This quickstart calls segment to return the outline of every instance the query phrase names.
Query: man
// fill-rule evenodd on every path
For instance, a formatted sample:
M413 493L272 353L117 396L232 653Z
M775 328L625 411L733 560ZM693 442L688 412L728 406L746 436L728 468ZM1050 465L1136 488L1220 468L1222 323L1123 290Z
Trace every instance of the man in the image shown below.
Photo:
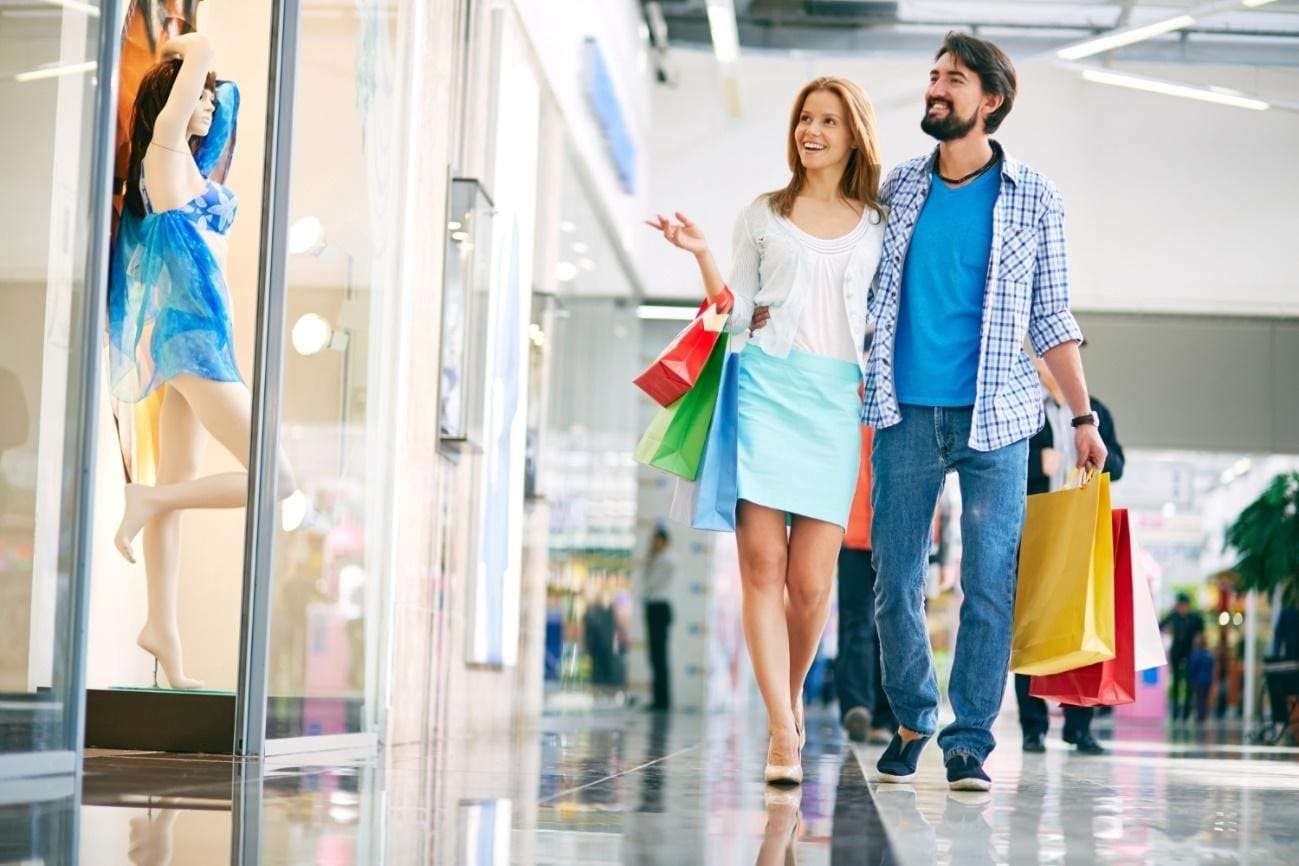
M1190 596L1180 592L1176 597L1174 609L1159 622L1161 631L1171 632L1172 640L1168 659L1172 677L1170 698L1173 720L1179 722L1190 717L1192 696L1187 677L1189 660L1196 636L1204 631L1204 622L1200 612L1192 609Z
M838 653L835 664L834 677L842 724L851 739L856 742L888 742L896 722L880 683L880 645L875 623L875 572L871 561L870 536L872 515L870 458L874 431L863 425L860 470L857 490L853 501L847 530L838 560Z
M995 744L990 728L999 710L1008 670L1017 550L1023 522L1029 438L1044 424L1039 385L1022 346L1025 335L1057 379L1070 410L1077 466L1099 469L1107 457L1090 405L1078 348L1082 335L1068 305L1067 260L1061 197L1049 180L1010 156L990 138L1013 107L1017 84L1012 62L996 45L952 32L937 53L925 99L924 131L940 142L935 152L897 166L883 185L881 199L891 207L870 314L877 330L867 370L864 421L875 428L872 548L877 572L877 620L883 652L883 684L900 726L877 766L883 782L913 779L920 753L937 726L938 693L922 600L930 522L948 470L957 472L962 493L963 602L949 690L956 719L939 737L952 790L989 790L992 782L981 766Z
M668 712L671 708L669 649L669 628L672 621L671 589L676 566L668 552L672 540L665 527L659 525L651 537L647 561L644 567L642 585L653 687L653 701L647 708L650 712Z
M1035 358L1034 362L1043 390L1043 400L1047 423L1029 441L1027 494L1031 496L1064 488L1068 480L1069 468L1074 465L1073 442L1069 425L1070 417L1063 393L1051 372L1041 360ZM1047 702L1030 694L1031 677L1017 673L1015 684L1024 753L1045 753L1045 737L1049 728ZM1063 740L1084 755L1101 755L1106 752L1090 732L1094 708L1062 705L1064 716ZM1103 471L1109 473L1112 482L1120 480L1124 469L1124 454L1117 437L1110 410L1093 395L1090 406L1098 417L1101 436L1108 452Z

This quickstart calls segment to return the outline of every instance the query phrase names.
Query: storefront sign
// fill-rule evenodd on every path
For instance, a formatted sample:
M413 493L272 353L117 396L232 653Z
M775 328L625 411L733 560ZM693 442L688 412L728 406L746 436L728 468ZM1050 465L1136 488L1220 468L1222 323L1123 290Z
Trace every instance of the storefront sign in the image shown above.
M583 45L583 85L585 94L595 120L600 129L606 149L624 192L631 194L636 193L636 147L626 121L604 58L594 38L588 37Z

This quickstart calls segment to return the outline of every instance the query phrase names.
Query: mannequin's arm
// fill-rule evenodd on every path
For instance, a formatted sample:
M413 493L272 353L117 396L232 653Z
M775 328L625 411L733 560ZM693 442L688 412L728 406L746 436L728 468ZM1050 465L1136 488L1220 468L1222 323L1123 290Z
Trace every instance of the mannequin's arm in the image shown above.
M153 137L160 144L176 148L185 147L187 143L189 124L204 89L213 54L211 44L207 37L199 33L190 33L168 40L165 44L165 53L170 56L180 55L182 63L167 101L156 120Z

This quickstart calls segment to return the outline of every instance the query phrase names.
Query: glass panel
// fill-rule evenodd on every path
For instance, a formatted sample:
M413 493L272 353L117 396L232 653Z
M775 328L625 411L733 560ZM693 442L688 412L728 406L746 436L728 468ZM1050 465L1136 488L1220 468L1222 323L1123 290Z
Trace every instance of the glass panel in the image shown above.
M270 38L267 5L246 0L218 3L183 0L135 0L123 3L125 24L112 35L122 38L117 126L117 219L108 292L106 384L99 412L99 472L87 672L87 745L146 749L159 747L160 732L146 723L162 708L179 706L171 689L202 689L220 694L207 705L226 706L233 698L237 675L251 399L250 390L258 293L266 81ZM97 721L123 712L125 706L140 725L116 725L111 741ZM133 562L119 553L118 521L132 533ZM164 114L189 118L184 130L160 120ZM190 731L195 726L173 725L171 731Z
M64 716L70 708L75 641L69 632L71 549L80 464L76 419L86 395L81 375L85 349L99 345L83 333L87 296L84 282L90 225L90 180L94 133L95 62L101 26L97 3L0 7L0 148L0 182L14 206L0 209L0 316L5 336L0 342L0 588L0 777L21 764L14 753L68 750ZM29 759L24 772L37 769Z
M376 721L382 586L390 572L391 439L397 429L396 348L403 180L399 175L405 116L399 105L401 37L412 31L410 2L368 0L315 13L304 9L299 42L287 273L280 439L290 478L278 480L284 500L275 542L268 672L267 738L346 734L372 730Z

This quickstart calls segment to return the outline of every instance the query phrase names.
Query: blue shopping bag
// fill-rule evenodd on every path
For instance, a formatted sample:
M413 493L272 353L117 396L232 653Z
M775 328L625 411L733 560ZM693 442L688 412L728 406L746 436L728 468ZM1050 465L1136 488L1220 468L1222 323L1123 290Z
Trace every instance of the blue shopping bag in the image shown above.
M670 517L695 529L723 532L735 532L738 491L738 455L737 438L739 353L730 352L726 355L712 420L696 478L693 482L677 478Z

